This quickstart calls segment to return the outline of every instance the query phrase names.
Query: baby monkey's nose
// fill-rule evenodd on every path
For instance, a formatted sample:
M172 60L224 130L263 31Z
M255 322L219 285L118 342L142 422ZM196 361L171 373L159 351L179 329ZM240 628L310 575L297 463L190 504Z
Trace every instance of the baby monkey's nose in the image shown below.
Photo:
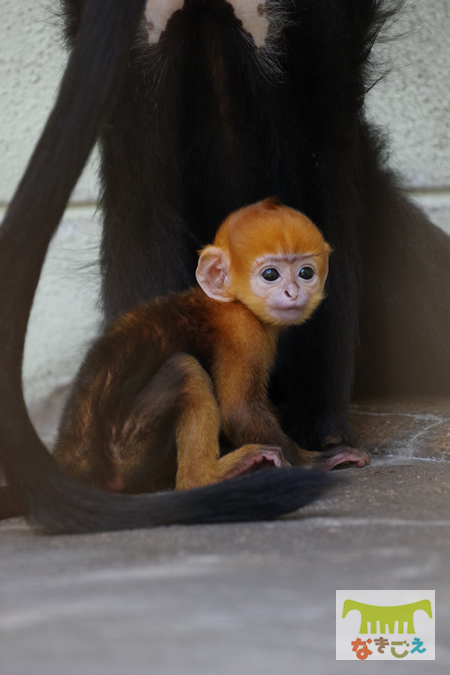
M289 298L293 300L297 299L298 291L297 286L294 284L289 284L284 290L284 295Z

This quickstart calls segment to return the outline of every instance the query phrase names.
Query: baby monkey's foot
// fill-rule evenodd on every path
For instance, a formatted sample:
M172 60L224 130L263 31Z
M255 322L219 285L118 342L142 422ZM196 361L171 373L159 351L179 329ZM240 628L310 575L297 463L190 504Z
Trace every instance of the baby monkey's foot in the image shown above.
M112 479L106 481L104 487L107 490L115 492L123 492L125 489L125 482L121 476L117 475Z
M280 447L276 446L254 445L246 445L227 454L218 461L221 466L221 480L226 480L241 475L250 473L265 468L280 468L284 466L289 466L285 459Z
M370 460L367 454L360 450L341 444L316 453L313 464L314 468L325 471L329 471L340 465L348 463L355 464L358 468L362 468L370 464Z

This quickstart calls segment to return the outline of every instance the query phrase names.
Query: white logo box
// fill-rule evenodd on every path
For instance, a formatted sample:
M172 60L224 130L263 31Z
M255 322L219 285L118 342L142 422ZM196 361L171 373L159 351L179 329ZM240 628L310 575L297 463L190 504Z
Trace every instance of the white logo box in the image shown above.
M336 660L363 660L367 661L382 660L398 661L435 660L435 590L336 590ZM375 633L371 633L372 625L367 625L368 633L360 633L363 615L367 611L352 608L343 619L344 604L346 600L378 607L396 607L429 600L432 613L432 619L422 608L413 612L414 633L408 633L408 624L404 622L402 633L397 620L394 625L394 633L389 633L389 626L376 623ZM390 644L384 647L384 653L379 653L379 645L374 642L382 638ZM383 617L383 610L372 612L372 616ZM359 641L359 646L356 653L352 642ZM365 648L360 643L370 641ZM402 643L393 647L393 642ZM367 650L373 652L369 656ZM426 601L424 606L429 607ZM395 655L390 650L394 649ZM352 605L348 603L347 608Z

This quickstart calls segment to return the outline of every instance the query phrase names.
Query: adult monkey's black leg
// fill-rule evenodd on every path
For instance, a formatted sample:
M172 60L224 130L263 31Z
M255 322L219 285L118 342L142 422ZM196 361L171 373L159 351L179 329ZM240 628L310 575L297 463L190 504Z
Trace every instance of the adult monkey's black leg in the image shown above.
M275 396L278 395L284 426L292 437L299 439L304 447L318 450L340 445L352 445L354 441L348 418L349 404L353 388L354 358L357 336L357 316L360 292L357 266L353 262L358 256L340 255L339 247L330 261L330 282L324 304L313 319L306 324L303 331L297 329L286 335L280 346L278 380L274 382Z
M334 251L330 259L330 273L326 288L327 298L312 320L303 327L291 331L281 344L278 371L273 383L273 394L281 408L286 431L305 447L319 449L335 444L351 444L353 440L348 417L349 406L353 385L354 361L358 338L358 316L361 291L361 262L358 237L365 211L361 172L361 157L363 150L360 134L365 125L362 107L366 88L370 82L367 72L368 60L373 41L388 15L375 0L355 2L340 0L336 2L297 2L293 26L286 29L289 49L286 67L292 81L290 99L294 110L302 111L307 146L303 155L297 152L292 158L292 139L284 150L290 170L284 181L285 200L302 208L321 229ZM293 158L297 160L297 169L292 168Z
M108 124L102 132L100 141L101 157L103 232L101 251L102 289L104 311L107 319L134 306L139 300L153 298L171 291L180 291L194 284L198 250L203 242L195 231L196 223L186 224L183 207L185 187L182 176L182 161L178 142L184 114L182 94L183 79L189 76L186 59L180 58L183 45L172 40L160 56L163 66L160 70L146 60L145 52L138 58L133 54L127 76Z
M191 77L184 36L177 11L171 21L171 37L150 48L143 16L131 53L126 74L117 93L116 101L100 134L100 162L102 227L101 262L103 308L106 321L129 309L142 299L150 299L168 292L182 290L194 284L197 251L206 241L195 232L196 223L186 224L183 212L184 187L179 144L180 129L185 115L182 91ZM62 0L65 18L65 32L68 45L73 45L81 14L81 0ZM145 0L145 4L167 16L167 10L161 3Z

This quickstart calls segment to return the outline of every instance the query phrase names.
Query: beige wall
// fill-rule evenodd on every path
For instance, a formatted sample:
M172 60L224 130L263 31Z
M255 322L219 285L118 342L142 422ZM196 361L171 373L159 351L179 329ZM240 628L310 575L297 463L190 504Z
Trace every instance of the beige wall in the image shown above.
M391 143L391 165L399 171L411 192L428 211L434 222L450 232L450 0L407 0L401 17L392 27L388 35L401 37L391 42L377 47L376 54L378 61L387 64L384 70L390 65L390 72L373 90L368 98L368 107L371 118L389 131Z
M404 34L401 39L377 49L378 61L391 64L392 72L370 93L368 111L371 118L388 129L391 136L391 163L403 176L414 197L421 201L439 225L450 231L450 2L446 0L414 0L407 2L402 18L392 29L391 33ZM98 282L95 265L97 255L98 227L94 219L96 186L94 160L73 194L71 206L53 242L34 307L27 345L25 363L25 379L28 399L36 399L72 377L87 345L95 334L99 318L96 309ZM0 200L0 209L6 208L50 108L64 63L64 53L60 45L58 21L47 8L58 8L58 0L0 0Z

